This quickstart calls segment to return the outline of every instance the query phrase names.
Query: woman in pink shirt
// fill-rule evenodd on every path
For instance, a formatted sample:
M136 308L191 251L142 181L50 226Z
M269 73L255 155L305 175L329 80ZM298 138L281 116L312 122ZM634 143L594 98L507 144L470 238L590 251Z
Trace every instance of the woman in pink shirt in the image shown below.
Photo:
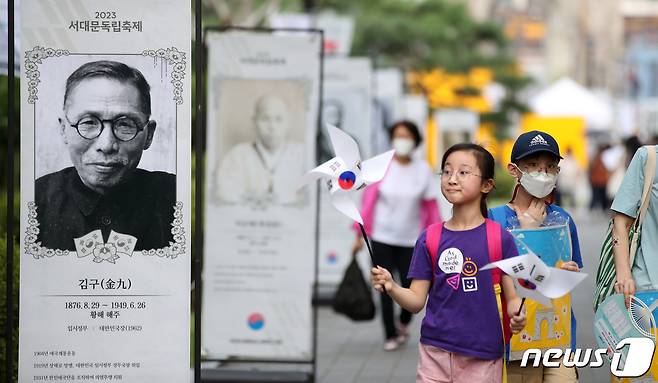
M364 191L361 211L365 229L372 242L375 263L399 275L402 286L409 287L411 281L407 277L415 242L422 229L440 220L437 199L438 191L433 179L431 169L425 161L412 158L412 154L422 141L418 128L412 121L401 121L396 123L389 129L391 143L395 151L395 155L382 181L368 186ZM396 325L393 302L387 294L381 294L382 313L385 335L384 349L388 351L395 350L408 339L407 327L413 315L408 311L401 308L398 325ZM357 239L353 250L358 251L364 246L358 226L355 226L357 233Z

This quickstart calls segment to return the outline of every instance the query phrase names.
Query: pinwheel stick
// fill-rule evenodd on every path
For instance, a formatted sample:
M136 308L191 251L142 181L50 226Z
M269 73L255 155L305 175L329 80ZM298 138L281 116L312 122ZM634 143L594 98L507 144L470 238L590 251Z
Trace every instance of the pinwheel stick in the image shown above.
M371 260L373 265L376 265L374 257L374 254L371 247L370 241L368 237L364 227L363 224L359 223L359 225L362 235L367 247ZM384 291L382 292L386 293L386 289L384 285L382 287Z
M374 255L372 250L371 247L370 241L363 225L359 223L359 225L363 238L365 242L371 258L373 265L375 265Z
M524 297L523 296L521 304L516 314L516 316L520 315L520 314L522 310L522 308L526 298ZM510 337L514 334L509 334L509 338L512 338Z
M517 312L516 311L516 316L520 315L524 303L526 298L524 297L523 296L521 304ZM514 335L510 333L508 339L508 340Z
M521 312L526 298L524 297L523 296L521 304L516 314L516 316L520 315Z

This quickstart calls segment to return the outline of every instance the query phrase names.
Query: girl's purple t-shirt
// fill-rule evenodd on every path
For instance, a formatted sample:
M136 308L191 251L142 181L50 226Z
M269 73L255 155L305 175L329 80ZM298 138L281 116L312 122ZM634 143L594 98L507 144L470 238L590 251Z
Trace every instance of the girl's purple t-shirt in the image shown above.
M435 277L431 286L421 329L421 343L441 348L448 351L484 359L497 359L503 356L504 349L500 319L493 287L491 270L479 270L489 262L486 234L486 225L482 224L476 228L464 231L453 231L443 227L437 257L437 264L435 268ZM425 243L426 233L423 230L416 243L408 277L409 279L432 280L432 269L430 256ZM501 229L503 259L517 256L518 252L511 233Z

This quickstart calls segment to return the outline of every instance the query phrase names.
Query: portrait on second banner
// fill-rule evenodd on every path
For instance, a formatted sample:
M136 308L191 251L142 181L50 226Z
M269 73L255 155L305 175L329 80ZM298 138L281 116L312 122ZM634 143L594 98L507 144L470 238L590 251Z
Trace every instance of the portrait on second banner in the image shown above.
M252 80L224 79L217 82L217 105L209 105L217 109L218 121L207 121L208 129L217 129L217 157L208 159L212 177L210 201L218 205L243 205L258 209L265 209L272 206L303 207L309 203L307 191L301 187L301 179L307 170L306 125L309 109L310 88L304 81L292 80Z

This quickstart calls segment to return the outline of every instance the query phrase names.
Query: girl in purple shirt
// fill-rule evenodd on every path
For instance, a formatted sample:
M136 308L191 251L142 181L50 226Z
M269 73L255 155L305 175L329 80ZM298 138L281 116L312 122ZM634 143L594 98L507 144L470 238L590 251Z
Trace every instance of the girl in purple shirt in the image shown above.
M437 253L437 264L433 268L425 240L426 232L421 233L416 243L408 276L412 281L409 288L404 288L394 282L389 271L380 267L372 268L372 283L377 290L384 291L405 309L418 314L426 305L426 314L421 327L420 358L417 370L417 382L502 382L504 345L503 333L490 270L479 270L489 262L485 220L487 214L486 197L494 186L494 160L491 154L479 145L464 143L451 146L443 156L441 166L441 190L447 200L453 204L453 217L444 223ZM515 316L521 304L521 299L517 296L512 279L503 274L501 285L506 302L512 333L518 333L526 324L525 312ZM501 228L502 255L505 259L518 255L512 236Z

